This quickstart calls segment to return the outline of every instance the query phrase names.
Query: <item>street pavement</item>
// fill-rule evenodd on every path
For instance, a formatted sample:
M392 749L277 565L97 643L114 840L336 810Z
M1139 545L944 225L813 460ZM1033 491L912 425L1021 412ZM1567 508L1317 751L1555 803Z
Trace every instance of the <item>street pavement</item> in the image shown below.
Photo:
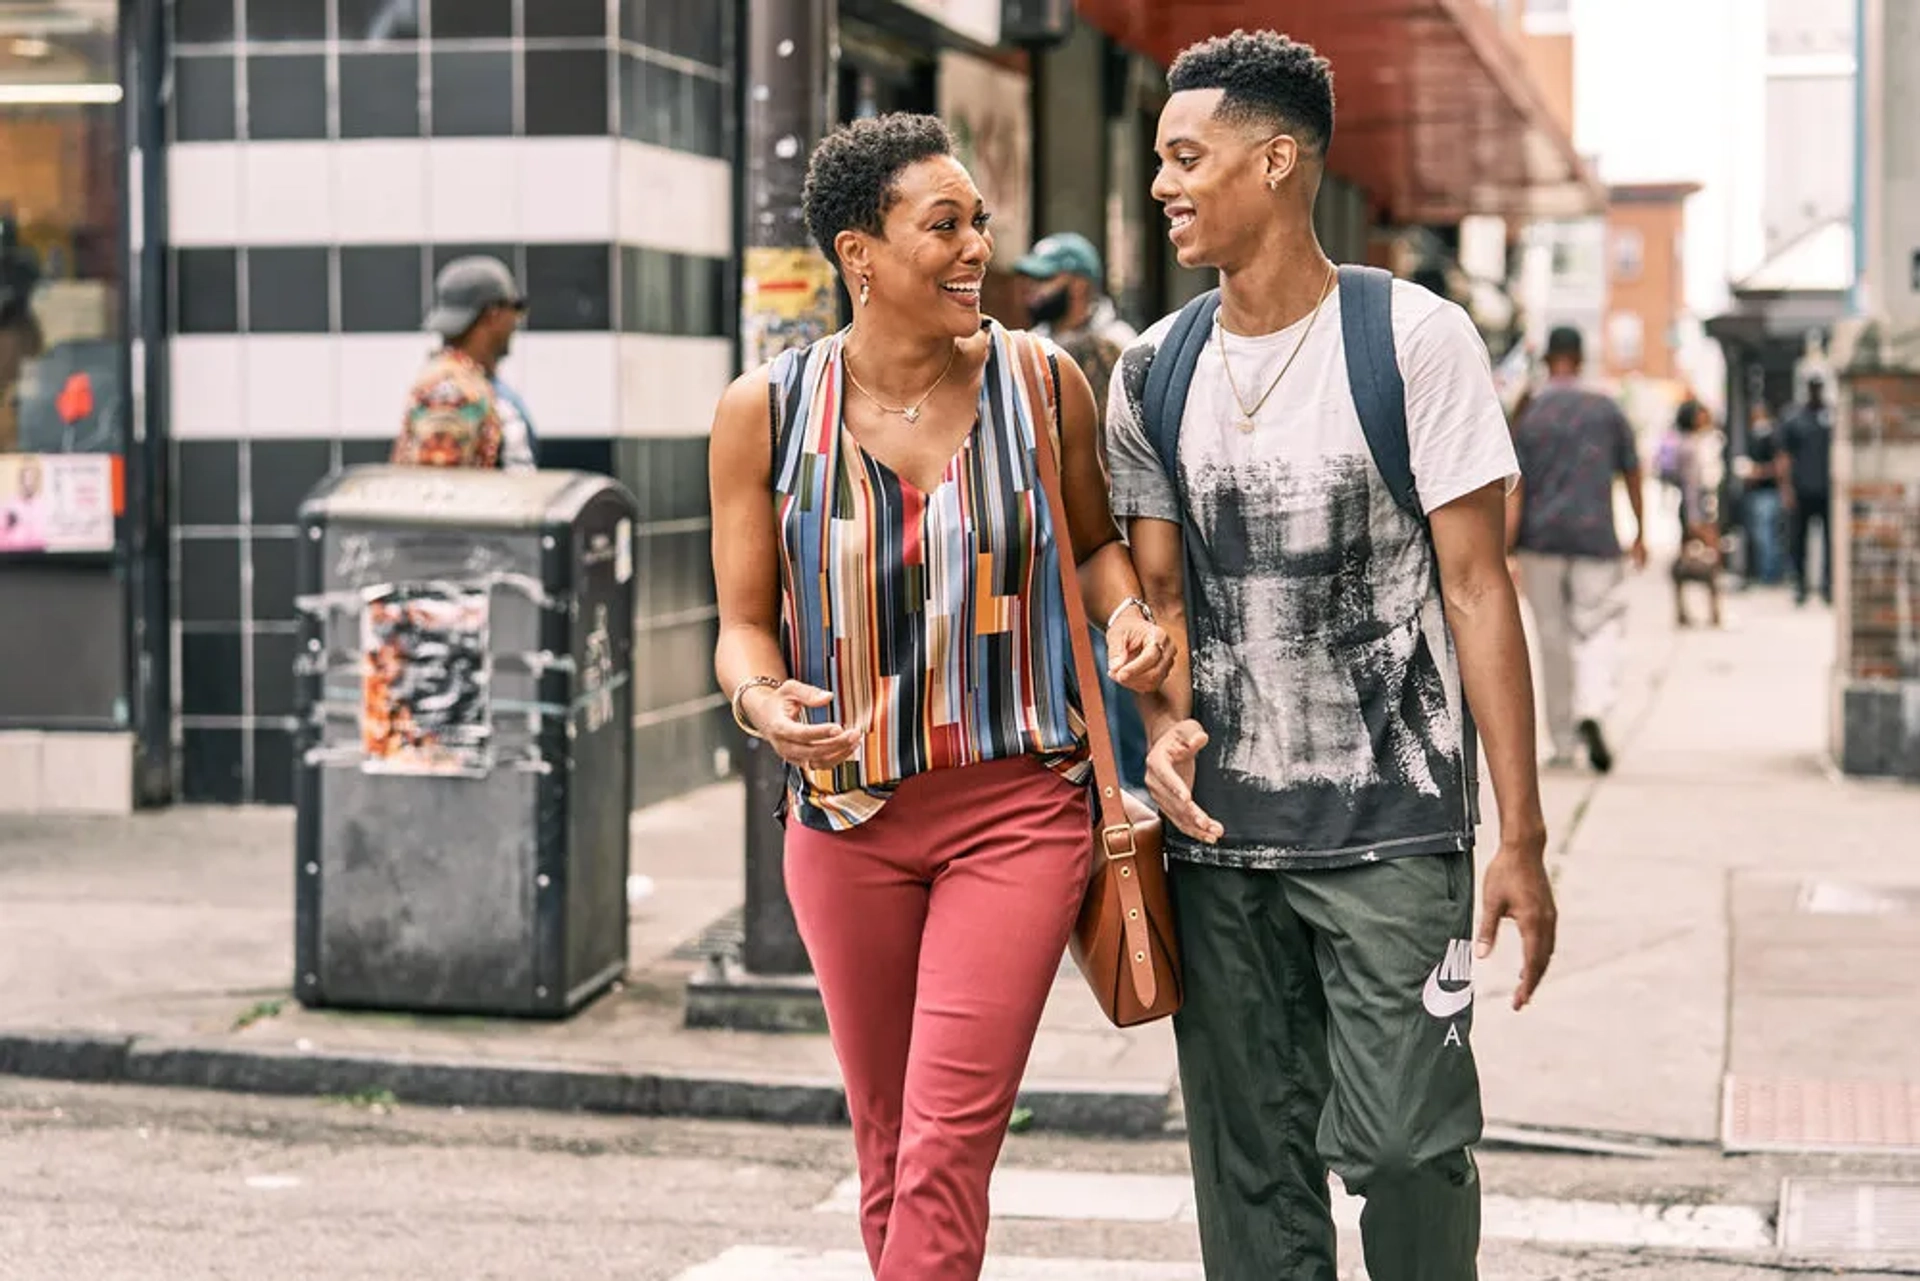
M845 1192L851 1158L845 1133L819 1128L419 1108L374 1097L297 1100L0 1079L0 1279L7 1281L334 1281L484 1281L865 1281ZM1920 1276L1916 1262L1829 1259L1795 1264L1756 1244L1772 1232L1761 1200L1789 1167L1779 1160L1678 1152L1649 1162L1492 1153L1481 1164L1489 1195L1483 1281L1751 1281L1797 1274L1859 1279ZM997 1185L987 1281L1201 1281L1182 1147L1171 1139L1118 1142L1043 1135L1012 1136ZM1349 1206L1342 1206L1342 1281L1364 1278Z

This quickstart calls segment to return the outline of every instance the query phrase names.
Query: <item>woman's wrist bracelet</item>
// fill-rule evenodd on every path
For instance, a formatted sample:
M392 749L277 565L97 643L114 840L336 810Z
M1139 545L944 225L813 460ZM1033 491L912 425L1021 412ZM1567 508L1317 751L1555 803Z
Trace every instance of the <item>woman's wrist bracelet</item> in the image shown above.
M1155 621L1152 611L1146 601L1136 596L1129 596L1118 605L1109 616L1104 630L1110 631L1124 613L1130 609L1138 609L1145 620L1151 623Z
M770 676L756 676L743 681L735 687L730 700L732 715L740 729L751 738L762 739L766 737L744 716L742 698L754 688L779 689L784 682Z

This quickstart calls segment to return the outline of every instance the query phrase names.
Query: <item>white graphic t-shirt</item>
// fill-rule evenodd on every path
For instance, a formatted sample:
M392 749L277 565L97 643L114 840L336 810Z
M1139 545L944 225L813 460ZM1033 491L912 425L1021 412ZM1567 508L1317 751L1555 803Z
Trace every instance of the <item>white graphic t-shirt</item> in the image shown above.
M1372 460L1349 389L1337 291L1314 320L1257 339L1224 334L1225 355L1242 403L1250 405L1270 386L1310 325L1303 347L1247 432L1223 365L1218 324L1196 367L1179 437L1195 716L1211 738L1196 764L1195 798L1225 829L1219 845L1204 846L1169 829L1170 855L1243 868L1323 868L1471 848L1476 817L1474 773L1457 670L1426 527L1395 504ZM1427 513L1490 484L1517 479L1516 457L1482 340L1463 309L1414 284L1394 282L1393 326L1406 395L1410 452L1420 504ZM1115 515L1182 522L1182 502L1144 431L1141 407L1149 366L1173 319L1155 325L1124 353L1109 395L1108 443Z

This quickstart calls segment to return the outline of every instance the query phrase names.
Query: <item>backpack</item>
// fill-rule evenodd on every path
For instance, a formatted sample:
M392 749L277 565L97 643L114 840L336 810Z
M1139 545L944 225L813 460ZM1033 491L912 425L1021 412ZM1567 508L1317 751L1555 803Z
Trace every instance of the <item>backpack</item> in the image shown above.
M1343 338L1352 396L1373 461L1395 502L1424 526L1425 517L1418 503L1410 455L1403 380L1398 367L1392 323L1392 275L1382 269L1359 266L1338 267ZM1171 484L1179 491L1178 444L1180 427L1198 359L1210 337L1212 324L1221 302L1217 288L1194 299L1182 309L1151 362L1143 399L1143 427Z
M1682 440L1676 431L1669 429L1657 442L1654 457L1656 475L1659 480L1677 488L1682 484L1681 460Z

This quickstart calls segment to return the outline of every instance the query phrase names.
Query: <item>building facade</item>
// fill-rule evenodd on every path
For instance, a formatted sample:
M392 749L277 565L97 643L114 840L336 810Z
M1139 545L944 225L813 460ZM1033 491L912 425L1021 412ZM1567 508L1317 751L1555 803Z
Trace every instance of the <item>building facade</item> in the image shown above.
M1725 354L1731 449L1743 450L1752 409L1763 404L1780 414L1803 394L1807 375L1820 365L1836 325L1846 315L1857 272L1857 164L1861 143L1856 99L1859 89L1857 0L1767 0L1764 76L1764 170L1760 182L1763 261L1731 285L1731 307L1706 326Z
M725 768L728 716L705 671L715 629L704 491L710 408L734 370L735 5L560 0L65 0L8 9L13 60L0 65L0 144L27 158L7 176L47 172L46 186L0 195L25 208L28 315L42 353L13 382L29 433L3 442L75 474L86 451L108 442L121 498L117 528L84 552L16 551L0 569L10 605L0 626L0 730L9 758L42 781L12 804L113 809L168 800L286 802L293 780L296 514L303 495L334 467L385 459L407 387L432 348L420 330L434 271L452 256L481 250L511 264L531 301L527 327L501 374L528 401L545 465L611 472L641 497L636 555L643 623L636 649L637 734L643 796L676 792ZM91 370L92 418L121 420L96 441L31 433L81 403L59 395Z
M435 271L453 256L487 251L511 265L531 302L527 325L501 375L526 400L546 465L612 473L639 496L635 751L642 804L730 773L737 738L709 665L717 627L706 480L709 415L739 361L744 0L21 0L0 11L0 600L0 809L118 810L173 801L285 803L294 778L297 510L330 470L386 458L408 386L433 346L420 329ZM1047 231L1079 229L1106 251L1110 289L1132 320L1146 323L1211 282L1176 266L1148 190L1166 61L1186 42L1236 25L1281 26L1333 57L1341 78L1342 124L1319 213L1321 236L1338 259L1381 259L1383 240L1402 228L1432 228L1443 242L1464 216L1595 209L1595 188L1529 77L1513 33L1519 7L1397 0L1370 17L1386 44L1355 43L1353 24L1306 2L1205 6L1126 0L1049 0L839 0L834 83L840 119L900 108L943 112L997 214L1003 266ZM1018 323L1018 289L1005 269L989 284L989 309Z
M1698 183L1618 185L1610 188L1605 224L1605 271L1607 295L1601 362L1607 376L1619 382L1636 377L1671 384L1683 378L1678 356L1681 341L1680 326L1685 309L1683 248L1686 200L1699 189Z
M1855 193L1855 0L1767 0L1767 39L1765 117L1767 163L1764 184L1765 253L1770 259L1825 225L1851 222Z

